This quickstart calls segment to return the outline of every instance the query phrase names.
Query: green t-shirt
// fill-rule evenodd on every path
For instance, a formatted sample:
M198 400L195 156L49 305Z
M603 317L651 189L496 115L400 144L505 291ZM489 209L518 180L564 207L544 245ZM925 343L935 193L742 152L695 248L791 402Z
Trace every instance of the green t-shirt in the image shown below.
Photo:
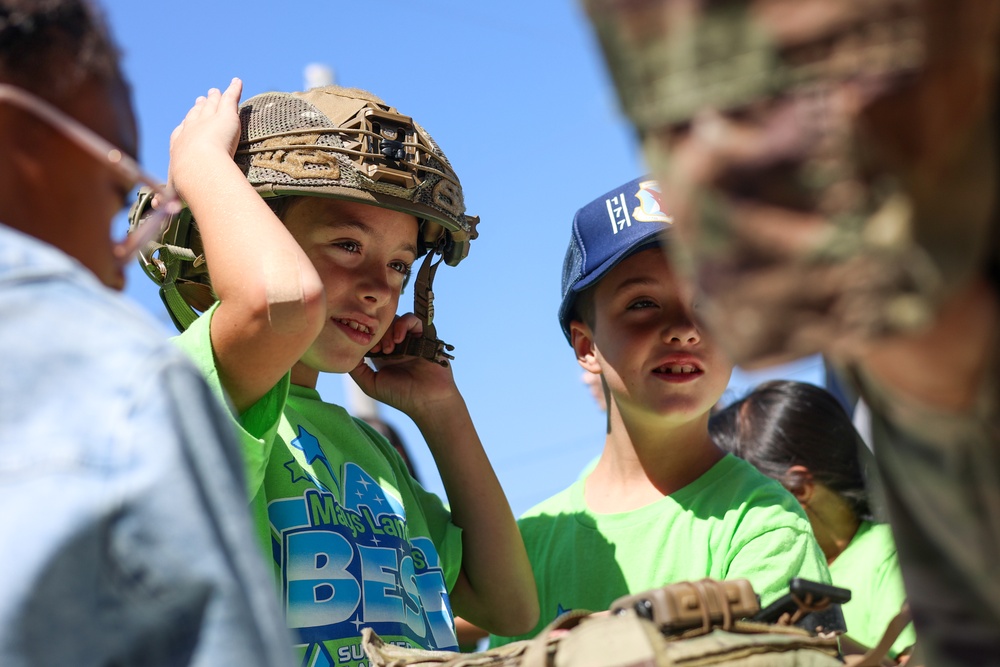
M384 640L425 649L458 649L448 593L457 581L462 554L460 529L451 522L450 513L438 497L424 490L409 474L402 459L385 438L338 406L323 402L317 391L289 384L288 376L241 416L237 423L244 455L253 515L268 558L273 561L278 591L288 626L298 633L300 663L316 667L358 665L368 662L360 645L361 627L372 627ZM208 379L215 392L223 396L208 335L211 309L177 339Z
M584 479L528 511L518 522L534 572L542 615L534 631L517 638L490 637L492 646L533 636L562 612L574 609L605 610L616 598L676 582L709 577L719 579L748 578L765 606L787 591L789 579L798 576L829 584L829 571L804 512L791 494L741 459L728 454L701 477L679 491L637 510L611 514L595 514L585 507Z
M850 589L852 593L851 601L843 605L848 636L869 647L875 646L881 638L890 621L900 610L906 596L890 525L862 522L852 541L830 566L830 572L834 585ZM893 657L916 641L916 637L912 622L904 629L890 651Z

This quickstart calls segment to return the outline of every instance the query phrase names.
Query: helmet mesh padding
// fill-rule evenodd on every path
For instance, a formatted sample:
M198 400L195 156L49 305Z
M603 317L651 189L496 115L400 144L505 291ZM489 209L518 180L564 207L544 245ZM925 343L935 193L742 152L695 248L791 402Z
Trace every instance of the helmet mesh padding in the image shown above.
M334 123L312 105L300 99L281 94L265 93L254 98L254 105L244 105L241 109L241 142L256 142L259 138L287 132L312 128L332 128Z
M411 213L421 221L421 250L436 245L443 234L453 251L445 253L448 264L456 264L467 251L468 241L474 238L477 219L466 216L462 188L449 161L435 142L420 126L365 91L330 86L299 93L264 93L241 104L241 139L236 161L254 187L264 196L287 195L327 196L350 199Z

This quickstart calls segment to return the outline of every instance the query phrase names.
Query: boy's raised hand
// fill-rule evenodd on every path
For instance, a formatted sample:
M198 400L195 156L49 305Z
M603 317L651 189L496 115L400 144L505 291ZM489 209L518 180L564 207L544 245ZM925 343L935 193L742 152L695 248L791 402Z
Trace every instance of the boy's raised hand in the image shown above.
M240 134L240 121L238 113L238 106L242 90L242 80L234 77L224 93L216 88L211 88L205 96L199 96L183 120L171 133L170 146L170 163L168 181L184 199L186 189L200 177L199 169L207 168L204 158L214 151L231 160L236 151Z
M374 370L364 360L350 374L366 394L407 414L418 427L435 461L451 505L453 522L463 530L462 570L451 594L454 611L474 624L502 635L514 635L527 631L538 621L538 604L532 571L509 505L482 446L465 402L455 383L451 368L420 357L377 357ZM421 320L412 313L396 318L373 351L390 354L407 334L419 335L424 330Z
M235 77L224 92L214 88L198 99L171 136L170 182L189 208L200 233L212 286L219 303L210 321L211 342L219 378L238 413L247 410L279 382L315 340L325 321L325 293L323 284L308 256L294 237L256 191L233 159L240 137L239 101L243 83Z
M364 360L351 372L351 376L367 395L403 412L418 422L422 412L438 401L452 399L459 395L450 367L446 367L419 357L400 356L396 357L380 357L374 361L375 370ZM372 351L389 354L410 334L419 336L423 329L423 323L414 313L398 316Z

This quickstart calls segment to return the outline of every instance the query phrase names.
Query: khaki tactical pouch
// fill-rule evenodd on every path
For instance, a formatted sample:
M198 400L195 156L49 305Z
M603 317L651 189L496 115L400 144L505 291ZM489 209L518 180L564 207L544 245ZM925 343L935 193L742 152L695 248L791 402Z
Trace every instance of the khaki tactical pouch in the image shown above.
M620 613L594 615L578 611L570 612L556 619L535 638L476 653L456 653L403 648L386 644L370 629L364 629L363 645L372 667L646 667L695 666L769 667L776 666L825 667L842 666L836 636L815 636L797 627L772 625L736 619L738 615L752 610L730 609L726 604L756 606L756 599L749 603L740 584L703 580L691 584L717 591L717 595L687 597L682 602L686 610L671 609L671 615L681 611L684 618L697 617L696 627L686 620L681 624L686 629L674 634L665 634L659 625L626 607ZM694 609L699 600L711 599L710 608Z

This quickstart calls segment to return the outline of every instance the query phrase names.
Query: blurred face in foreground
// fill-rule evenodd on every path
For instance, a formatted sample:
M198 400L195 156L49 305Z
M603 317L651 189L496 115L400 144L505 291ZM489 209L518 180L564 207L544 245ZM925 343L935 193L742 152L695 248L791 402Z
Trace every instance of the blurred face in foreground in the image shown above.
M0 93L4 126L0 133L11 171L0 214L5 223L49 243L77 259L107 286L120 290L125 284L124 268L127 258L121 256L121 245L112 240L111 225L113 217L122 210L136 184L137 168L125 164L136 153L137 135L128 87L119 76L107 81L91 77L82 82L59 108L21 88L5 85Z
M618 81L624 105L632 92L643 98L629 110L643 136L647 155L666 193L682 243L672 245L682 266L691 271L707 299L704 316L739 364L768 364L820 350L841 352L873 337L919 328L928 322L945 292L980 266L994 205L996 174L993 119L1000 3L933 0L828 1L824 0L666 0L626 4L611 2L620 13L615 27L634 50L625 54L655 73L626 91L623 76Z

